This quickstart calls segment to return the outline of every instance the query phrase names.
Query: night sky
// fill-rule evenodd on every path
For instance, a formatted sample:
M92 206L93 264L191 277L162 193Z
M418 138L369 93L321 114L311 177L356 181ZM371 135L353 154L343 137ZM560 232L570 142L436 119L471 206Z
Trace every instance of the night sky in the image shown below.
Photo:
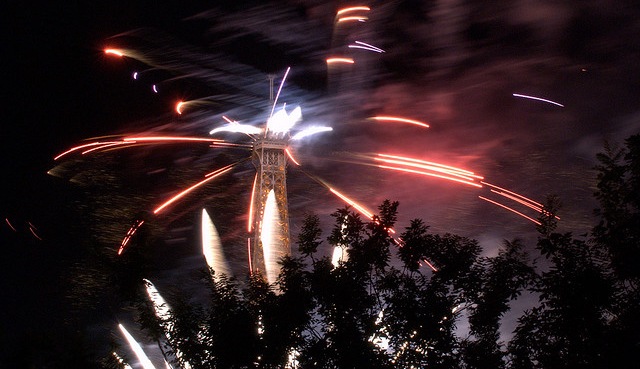
M602 151L605 140L620 145L627 136L640 132L640 6L634 1L471 1L369 1L368 22L335 25L335 11L348 3L316 1L250 2L218 5L211 1L151 2L92 2L82 5L10 1L2 6L4 103L0 137L2 141L2 257L0 348L35 356L28 348L65 324L56 320L66 308L64 281L78 235L71 204L77 201L68 177L45 174L59 165L51 158L83 139L113 134L166 132L204 137L228 115L246 124L261 124L268 114L268 74L275 74L277 83L288 66L292 69L279 101L302 106L304 124L331 125L335 131L319 135L292 147L303 167L372 210L385 199L400 201L398 228L406 227L410 219L421 218L437 233L450 232L479 239L487 255L493 255L501 240L522 237L529 246L536 244L533 223L479 199L486 191L438 180L361 165L361 154L381 152L405 155L465 168L484 176L486 181L544 202L546 195L558 195L562 203L560 229L584 235L594 223L595 154ZM212 216L230 244L240 237L252 168L250 163L224 182L227 193L209 190L204 197L155 225L166 230L164 247L182 249L181 261L166 264L157 275L160 280L169 280L200 263L194 215L202 205L226 212ZM192 151L159 152L143 149L115 164L117 176L126 177L142 212L177 189L160 173L195 168L201 176L215 160L231 160L220 153ZM342 205L339 200L293 167L288 187L294 237L305 210L325 216ZM430 123L429 129L395 123L377 123L366 118L376 115L398 115ZM138 60L104 56L106 46L135 48L153 69ZM216 96L177 117L172 106L178 100L199 99ZM94 232L126 233L131 218L96 226ZM356 61L354 65L326 67L326 57L346 54ZM382 54L345 48L358 39L386 50ZM560 102L564 107L512 96L515 92ZM225 247L238 266L245 257L230 245ZM203 202L231 197L235 202L222 206ZM144 78L133 81L132 72L143 71ZM3 220L9 218L17 231L13 232ZM155 95L150 86L156 82L160 90Z

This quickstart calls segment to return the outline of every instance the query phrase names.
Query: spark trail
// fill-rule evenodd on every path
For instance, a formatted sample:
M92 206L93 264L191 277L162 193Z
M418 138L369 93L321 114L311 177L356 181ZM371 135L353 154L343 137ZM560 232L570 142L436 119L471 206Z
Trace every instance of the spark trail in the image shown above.
M230 276L232 275L231 271L226 262L222 248L222 244L217 230L207 211L203 208L201 218L202 246L203 254L208 266L215 271L216 275L224 274Z
M512 95L515 97L523 98L528 99L540 101L551 104L561 107L564 107L564 105L554 101L538 97L514 93Z
M126 329L122 324L118 324L119 328L135 354L143 368L144 369L156 369L138 342L134 338Z

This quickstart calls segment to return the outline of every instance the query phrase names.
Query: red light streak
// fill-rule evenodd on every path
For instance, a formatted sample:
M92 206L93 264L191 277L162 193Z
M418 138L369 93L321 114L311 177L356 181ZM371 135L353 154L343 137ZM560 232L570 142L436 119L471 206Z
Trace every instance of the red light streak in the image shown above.
M429 165L431 165L443 168L450 169L450 170L476 178L481 179L484 177L476 175L475 176L474 172L467 170L455 167L437 163L433 162L426 161L419 159L404 157L395 155L383 154L378 154L378 156L390 158L400 159L401 160L414 162ZM482 182L480 183L487 184Z
M450 175L464 179L468 181L473 181L476 176L471 176L464 174L460 174L460 172L437 166L421 164L413 162L409 162L400 160L379 158L374 158L374 160L394 164L398 164L438 172Z
M481 199L498 206L510 211L524 218L529 220L534 223L538 225L541 225L541 223L535 219L532 218L507 206L482 196L477 196Z
M109 48L105 49L104 50L105 54L118 56L123 58L124 54L121 50L116 49Z
M122 145L129 145L133 143L123 142L114 142L112 143L106 143L100 146L89 149L82 152L81 154L84 155L92 152L110 147Z
M399 117L391 116L376 116L371 118L372 119L379 121L384 121L399 122L412 124L420 126L425 128L429 128L430 126L426 123L419 121L416 120Z
M253 210L255 193L258 173L255 174L253 183L251 195L249 211L248 222L247 227L247 231L250 232L252 231L253 219Z
M355 6L351 7L343 8L337 11L336 15L340 15L345 13L357 11L369 11L371 10L370 7L366 6Z
M434 173L431 173L415 170L404 168L395 167L383 165L378 165L379 168L394 170L403 172L419 174L429 176L435 177L448 180L457 182L475 187L482 188L480 184L473 182L453 177L451 177Z
M298 166L302 165L294 158L292 154L288 148L287 149L286 147L285 152L291 160L292 162Z
M329 190L348 204L352 206L357 210L368 218L373 220L373 214L367 210L362 206L358 204L344 195L334 189L330 187L328 187Z
M121 243L121 245L117 252L118 255L121 255L124 250L124 249L138 229L143 225L145 221L143 220L137 220L130 228L127 233L123 239Z
M543 208L540 207L527 201L521 199L515 196L510 195L493 189L490 190L490 191L497 194L510 199L530 208L542 214L546 213ZM556 219L560 220L560 218L559 217L554 215Z
M248 144L233 143L229 142L218 141L211 144L210 147L233 147L248 148L252 148L252 145Z
M228 166L226 167L208 174L208 177L201 181L182 191L174 196L158 207L153 211L154 214L158 214L164 209L171 204L180 199L195 189L206 183L211 180L223 174L232 169L232 166Z
M250 238L247 238L247 242L248 258L249 270L252 275L253 271L253 270L251 258L251 245Z
M121 140L115 141L101 141L93 142L73 147L54 157L54 160L57 160L64 156L76 151L95 146L95 147L82 152L83 155L88 153L108 147L126 144L132 144L140 142L158 142L156 143L165 142L205 142L213 144L223 144L223 140L209 138L193 137L158 136L142 136L140 137L126 137Z
M177 113L181 115L182 113L182 108L186 103L183 101L179 101L176 105L175 109Z
M166 141L179 142L183 141L188 142L214 142L212 143L218 142L223 140L209 138L195 137L190 137L168 136L142 136L140 137L126 137L122 140L127 142L154 141Z
M121 142L122 141L108 141L104 142L95 142L81 145L73 147L66 151L54 157L54 160L57 160L63 156L75 151L80 150L87 147L101 145L116 143Z
M430 263L427 259L423 259L423 263L424 262L431 268L433 272L437 272L438 270L437 268Z
M522 199L541 208L543 208L543 204L537 202L524 196L495 185L482 181L481 182L481 183L509 194Z
M326 59L326 63L329 64L341 63L348 64L353 64L355 63L353 59L351 58L337 57L334 57Z

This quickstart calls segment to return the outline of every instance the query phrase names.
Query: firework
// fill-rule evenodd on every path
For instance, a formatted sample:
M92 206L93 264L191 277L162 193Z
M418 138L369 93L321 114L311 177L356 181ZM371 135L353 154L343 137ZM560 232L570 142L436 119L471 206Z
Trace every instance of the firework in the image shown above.
M411 119L401 117L389 116L377 116L369 118L378 121L398 122L412 124L420 126L425 128L429 128L428 124L423 122Z
M326 61L327 64L353 64L355 63L353 59L352 58L342 57L330 57L332 58L327 58Z
M227 264L223 254L221 241L218 233L209 215L204 208L202 211L201 223L202 239L202 251L208 266L215 271L217 275L223 274L227 275L231 275L231 271Z
M156 369L138 342L134 338L126 329L122 324L118 324L118 326L128 343L129 343L130 347L134 352L140 363L144 369Z
M540 101L555 105L560 107L564 107L564 105L554 101L538 97L520 94L513 93L512 95L515 97L523 98Z
M355 41L355 44L352 44L348 45L348 48L362 49L379 53L383 53L386 51L382 49L372 45L359 41Z

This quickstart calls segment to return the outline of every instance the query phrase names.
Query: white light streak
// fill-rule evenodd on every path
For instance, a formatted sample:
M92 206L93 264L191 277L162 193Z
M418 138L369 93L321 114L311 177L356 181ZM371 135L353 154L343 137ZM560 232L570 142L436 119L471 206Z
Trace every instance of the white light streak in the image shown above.
M214 270L217 276L223 274L231 276L231 271L227 264L225 259L219 234L206 209L202 209L201 223L202 241L202 249L208 266Z
M173 328L170 320L171 316L171 311L169 306L166 301L160 294L152 282L147 279L143 279L148 297L152 303L156 317L161 320L161 324L163 325L163 330L167 339L170 343L172 338L170 332ZM180 350L176 349L175 351L176 357L184 362L183 369L191 369L191 365L185 360L184 355Z
M274 190L271 190L268 195L265 205L262 224L261 238L267 281L271 284L277 280L279 269L278 263L280 244L280 219Z
M369 44L363 42L357 41L355 41L355 44L352 44L348 45L348 48L362 49L379 53L383 53L386 51L384 50Z
M552 104L562 107L564 107L565 106L561 104L550 100L538 97L513 93L512 95L515 97L527 98L528 99L536 100Z
M140 345L126 329L121 323L118 326L128 342L131 348L134 352L140 363L144 369L156 369Z
M293 136L292 135L291 140L299 140L306 137L313 135L317 133L325 132L329 132L333 130L333 128L331 127L311 127L304 129L304 130L297 133Z
M270 118L272 117L273 113L283 86L287 76L290 70L290 67L288 67L285 73L281 82L275 98L274 101L271 112L270 113Z
M220 132L242 133L251 135L252 134L259 134L263 132L261 128L249 125L234 123L232 123L227 125L213 129L208 133L213 134Z

